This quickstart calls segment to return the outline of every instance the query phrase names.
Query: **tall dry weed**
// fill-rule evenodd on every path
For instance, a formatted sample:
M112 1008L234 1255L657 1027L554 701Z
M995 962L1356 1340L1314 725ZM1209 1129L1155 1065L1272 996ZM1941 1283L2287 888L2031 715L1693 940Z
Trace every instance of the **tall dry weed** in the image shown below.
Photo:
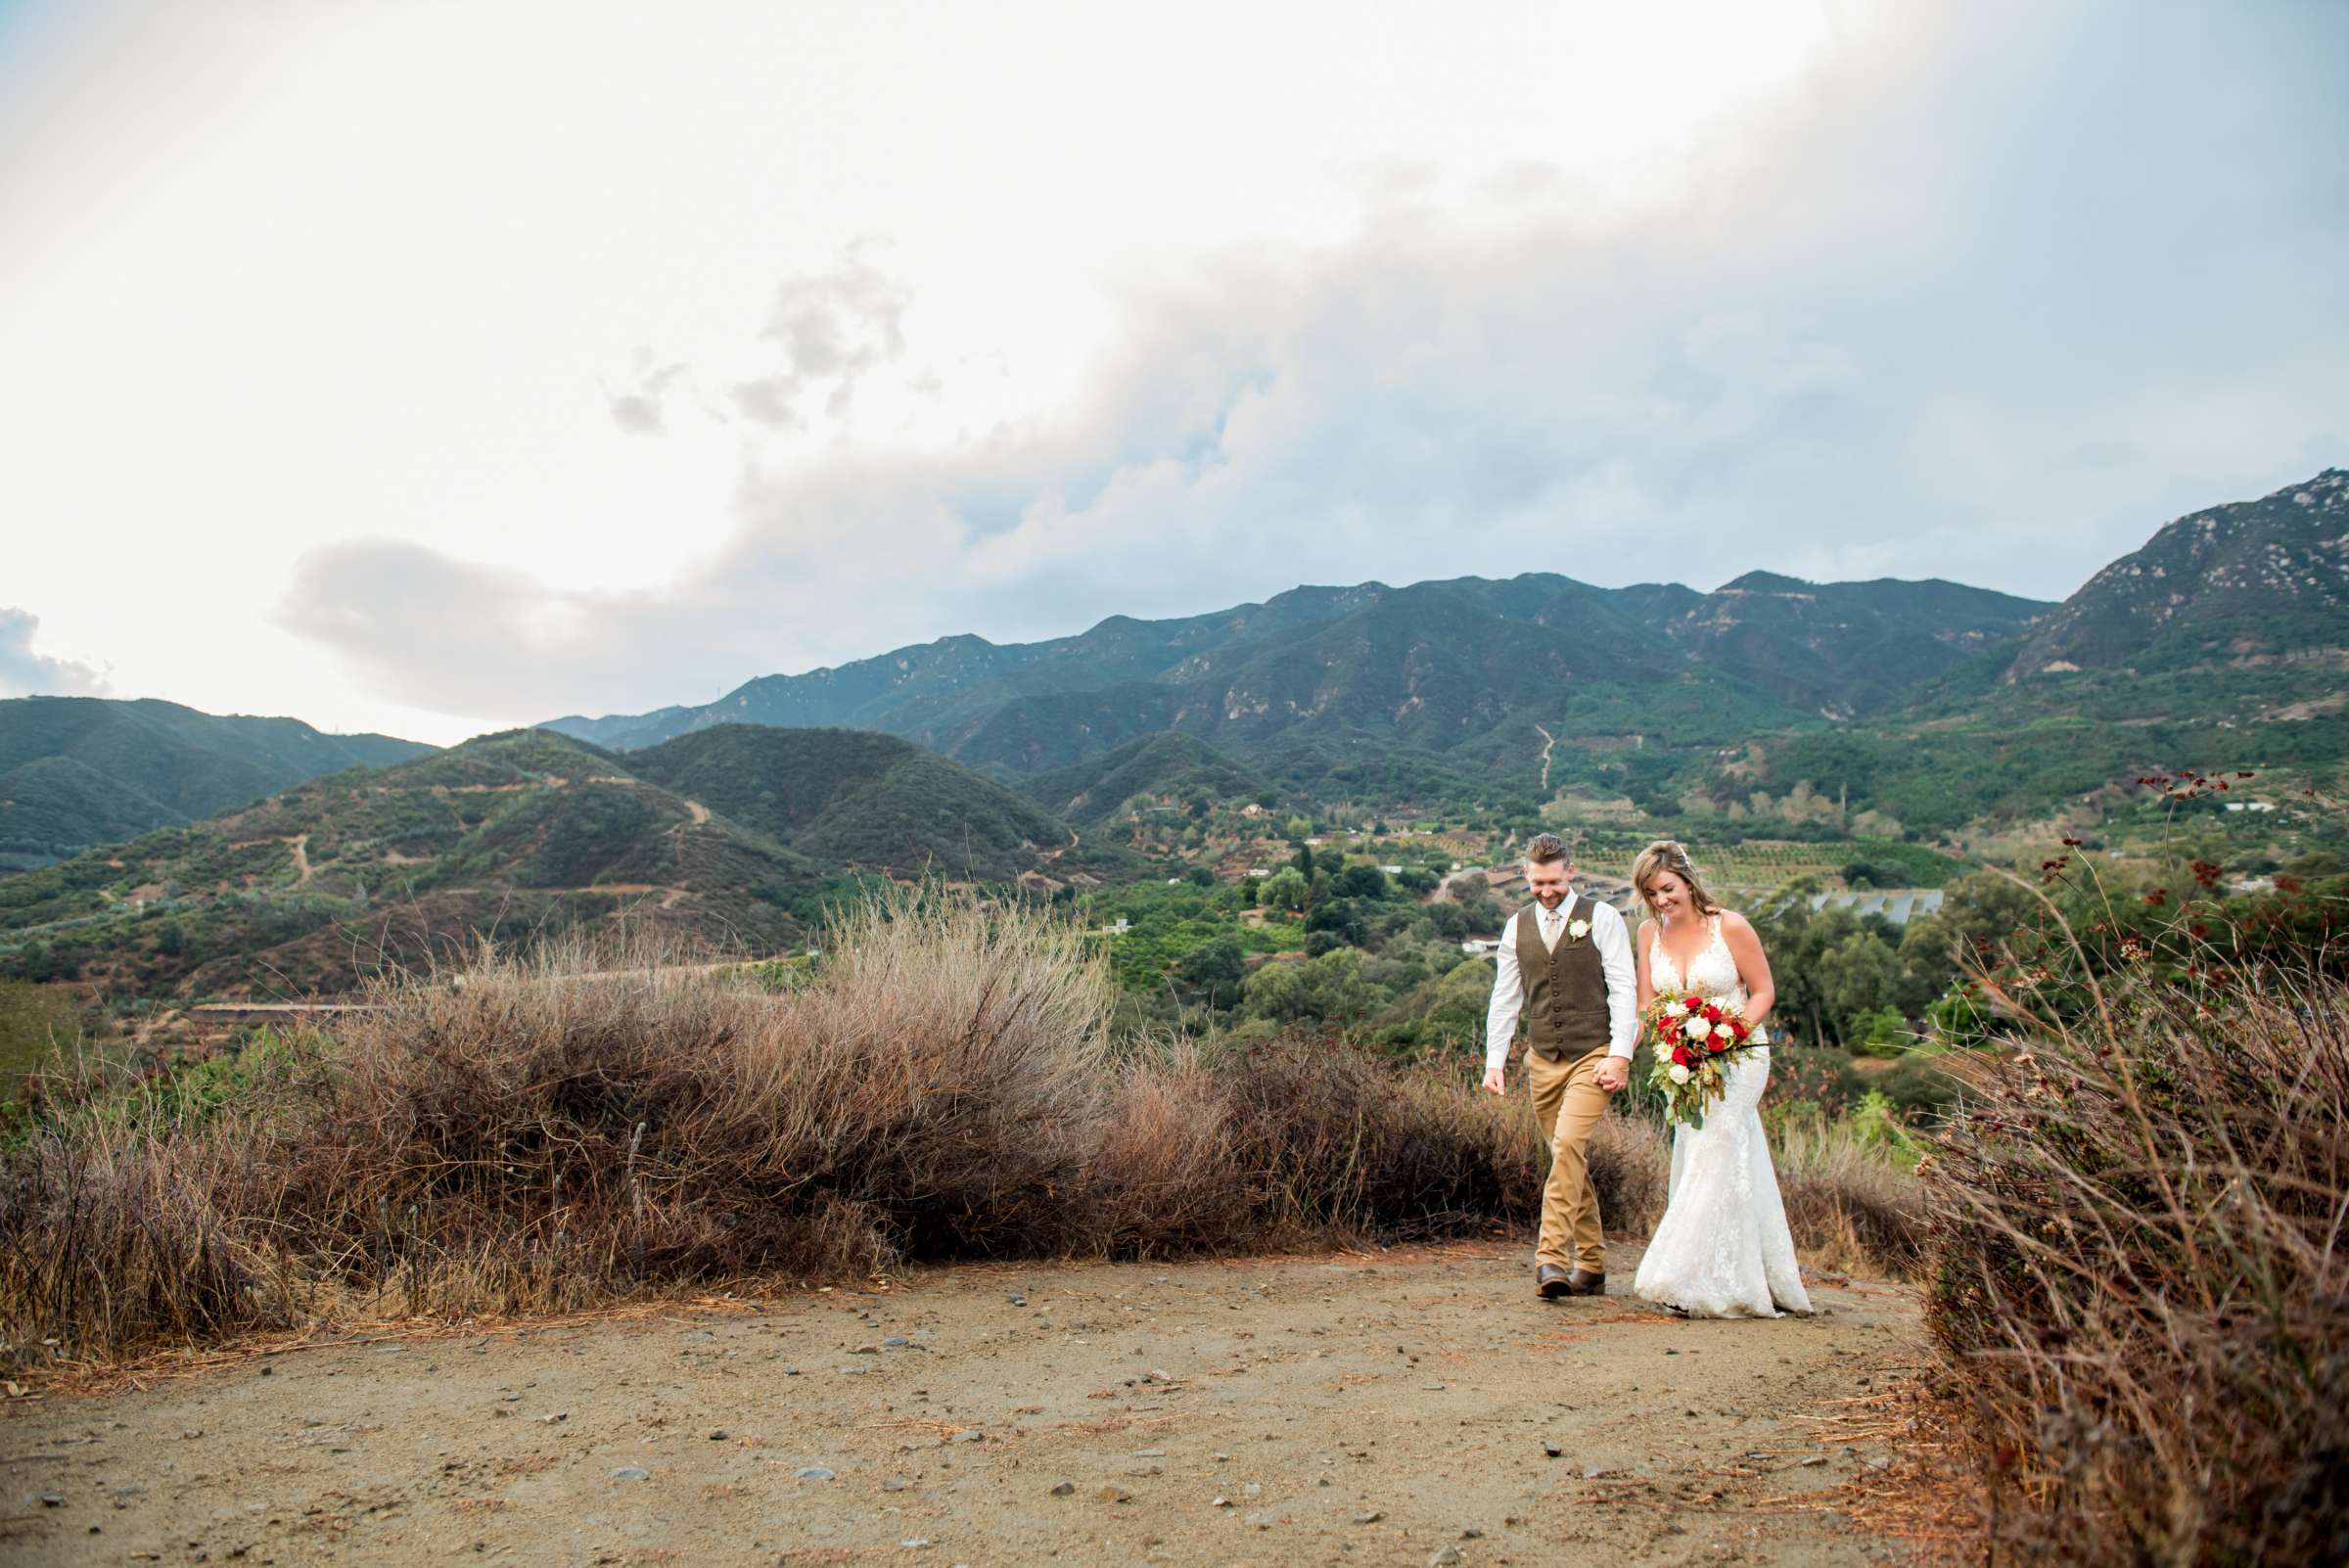
M1923 1193L1918 1181L1886 1145L1865 1139L1849 1121L1813 1117L1787 1118L1776 1130L1774 1164L1787 1220L1804 1263L1819 1269L1913 1277L1923 1264L1926 1236Z
M2101 1006L2078 1022L2039 1031L2004 1069L1986 1076L1922 1170L1935 1235L1931 1319L1957 1390L1976 1407L1996 1560L2098 1564L2305 1564L2349 1562L2349 986L2318 973L2260 970L2107 983Z

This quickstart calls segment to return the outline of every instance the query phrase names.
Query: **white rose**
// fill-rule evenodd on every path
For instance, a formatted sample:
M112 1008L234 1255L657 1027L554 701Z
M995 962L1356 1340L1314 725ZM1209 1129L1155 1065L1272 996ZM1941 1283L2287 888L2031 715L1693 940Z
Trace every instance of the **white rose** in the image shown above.
M1666 1016L1675 1019L1680 1019L1686 1015L1687 1009L1684 1003L1679 1001L1675 1001L1667 1004L1664 1010Z
M1707 1038L1712 1031L1712 1025L1702 1018L1689 1018L1682 1032L1689 1040L1701 1040Z
M1588 935L1589 928L1589 923L1586 920L1579 919L1570 923L1568 930L1571 937L1578 941Z
M1692 1075L1690 1069L1676 1063L1669 1068L1668 1076L1676 1085L1683 1085L1689 1081Z

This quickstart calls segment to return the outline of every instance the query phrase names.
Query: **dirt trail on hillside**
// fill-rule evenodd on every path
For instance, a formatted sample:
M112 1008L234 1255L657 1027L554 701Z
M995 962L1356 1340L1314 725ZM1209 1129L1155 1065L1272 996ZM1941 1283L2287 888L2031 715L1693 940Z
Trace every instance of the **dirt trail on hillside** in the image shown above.
M13 1563L499 1564L1101 1563L1231 1564L1857 1564L1899 1554L1833 1509L1833 1491L1882 1470L1880 1449L1820 1442L1834 1403L1881 1389L1919 1345L1915 1298L1895 1286L1820 1281L1813 1320L1687 1323L1625 1300L1636 1248L1613 1247L1613 1297L1543 1303L1531 1294L1526 1248L1482 1242L1390 1252L1161 1265L997 1266L921 1270L886 1288L797 1292L732 1307L467 1337L439 1335L260 1357L141 1389L10 1401L0 1424L0 1553Z

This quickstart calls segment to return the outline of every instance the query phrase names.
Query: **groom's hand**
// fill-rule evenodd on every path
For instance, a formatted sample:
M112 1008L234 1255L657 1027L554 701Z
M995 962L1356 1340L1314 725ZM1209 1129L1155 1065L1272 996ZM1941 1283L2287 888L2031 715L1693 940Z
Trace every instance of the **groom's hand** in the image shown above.
M1611 1055L1593 1071L1593 1081L1598 1087L1610 1094L1621 1090L1628 1086L1630 1072L1630 1064L1627 1058Z
M1504 1094L1504 1069L1497 1067L1487 1070L1481 1084L1484 1091L1496 1095Z

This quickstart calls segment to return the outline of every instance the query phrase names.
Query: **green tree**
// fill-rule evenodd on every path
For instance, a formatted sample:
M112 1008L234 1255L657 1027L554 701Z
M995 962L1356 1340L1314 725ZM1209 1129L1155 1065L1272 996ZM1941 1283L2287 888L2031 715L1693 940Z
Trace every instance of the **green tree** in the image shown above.
M1434 982L1426 1010L1418 1021L1417 1043L1423 1048L1447 1048L1481 1057L1484 1046L1484 1030L1496 969L1491 960L1479 959L1459 964Z
M1183 955L1174 967L1177 979L1189 992L1212 1007L1231 1007L1239 1002L1247 973L1244 955L1237 942L1226 937L1201 946Z
M1259 905L1269 910L1294 910L1303 906L1309 895L1309 882L1294 866L1283 868L1265 880L1259 890Z
M1507 914L1497 899L1488 893L1479 893L1461 900L1459 907L1468 930L1475 933L1499 933L1507 918Z
M1337 1023L1363 1017L1377 1002L1377 993L1361 976L1361 955L1354 948L1341 947L1301 963L1266 963L1248 975L1244 985L1244 1014L1281 1024Z
M1870 931L1855 931L1837 941L1819 960L1819 983L1823 1013L1840 1039L1851 1041L1863 1016L1887 1007L1901 981L1900 965L1893 947Z
M1347 899L1333 898L1316 905L1307 917L1305 924L1309 933L1328 933L1338 942L1352 945L1360 945L1364 936L1362 920L1357 905Z
M1848 1022L1851 1049L1877 1056L1898 1057L1909 1043L1908 1021L1896 1007L1881 1006L1859 1013Z

